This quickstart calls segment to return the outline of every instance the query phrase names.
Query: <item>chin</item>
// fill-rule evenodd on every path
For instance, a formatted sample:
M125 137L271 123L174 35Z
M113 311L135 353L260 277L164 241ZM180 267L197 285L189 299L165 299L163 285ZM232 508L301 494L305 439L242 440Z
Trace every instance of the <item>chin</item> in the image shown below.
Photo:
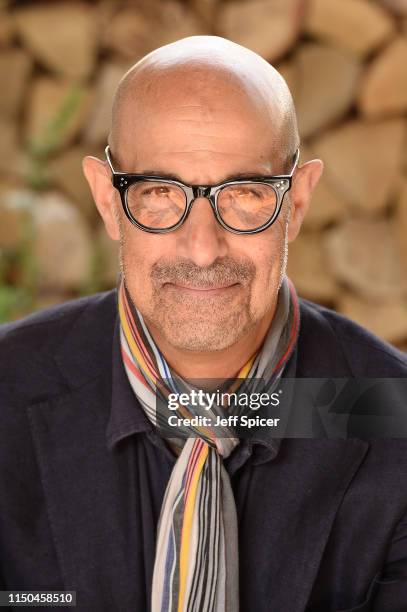
M175 336L171 334L166 334L166 338L169 344L178 349L181 350L193 352L214 352L221 351L230 347L238 340L231 337L225 338L213 338L213 336L183 335L179 335Z
M253 326L255 322L240 313L235 317L229 317L226 321L224 319L218 322L208 322L208 319L199 321L191 319L188 321L167 321L160 326L160 330L167 342L177 349L198 352L211 352L220 351L229 348L241 339Z

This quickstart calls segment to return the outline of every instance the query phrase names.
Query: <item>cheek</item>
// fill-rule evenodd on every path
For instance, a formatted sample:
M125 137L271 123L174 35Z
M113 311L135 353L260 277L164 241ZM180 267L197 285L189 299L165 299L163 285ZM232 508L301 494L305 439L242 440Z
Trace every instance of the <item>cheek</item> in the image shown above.
M137 228L122 226L121 257L128 289L133 300L140 310L146 312L152 308L153 298L153 288L151 280L151 267L161 258L171 256L172 250L171 240L168 236L148 234Z
M256 267L256 277L252 289L252 298L253 306L261 304L264 308L272 302L276 294L280 280L280 276L285 257L285 223L278 220L272 227L257 236L258 241L248 246L248 255L252 260Z

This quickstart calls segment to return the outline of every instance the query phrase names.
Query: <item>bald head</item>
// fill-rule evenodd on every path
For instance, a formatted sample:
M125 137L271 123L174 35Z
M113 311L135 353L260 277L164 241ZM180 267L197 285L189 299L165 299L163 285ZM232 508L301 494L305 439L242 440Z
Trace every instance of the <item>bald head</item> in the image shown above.
M160 113L173 112L174 107L199 109L203 122L217 122L217 129L222 130L220 118L215 111L221 103L232 115L241 109L241 119L247 126L246 116L251 118L262 131L266 130L270 146L270 154L283 171L290 166L293 155L299 144L296 116L290 91L282 76L268 62L252 51L228 40L215 36L192 36L156 49L137 62L124 76L119 85L114 99L109 143L116 159L120 165L126 164L127 156L122 152L131 150L137 155L137 124L144 121L146 109L159 120Z

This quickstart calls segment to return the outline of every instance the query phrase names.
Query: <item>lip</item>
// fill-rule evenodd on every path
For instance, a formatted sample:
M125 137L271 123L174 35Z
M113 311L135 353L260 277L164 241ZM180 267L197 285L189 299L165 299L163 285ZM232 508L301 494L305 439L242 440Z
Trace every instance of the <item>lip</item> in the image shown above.
M165 283L165 286L178 292L183 292L190 295L197 295L203 297L207 296L211 296L223 294L239 287L239 283L235 283L231 285L222 286L222 285L211 287L204 287L189 285L181 285L174 283Z

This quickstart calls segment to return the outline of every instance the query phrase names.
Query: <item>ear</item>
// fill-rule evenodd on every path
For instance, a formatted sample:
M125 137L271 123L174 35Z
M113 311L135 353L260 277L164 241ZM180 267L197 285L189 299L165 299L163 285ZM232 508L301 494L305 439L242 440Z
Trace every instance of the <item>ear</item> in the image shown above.
M120 229L115 208L117 205L117 198L115 190L111 182L111 174L105 163L95 157L90 156L86 156L82 162L83 171L88 182L95 202L99 212L103 220L108 234L114 240L120 240Z
M323 162L318 159L314 159L305 163L298 167L292 180L291 197L291 214L288 226L288 242L293 241L297 236L301 227L304 218L309 206L312 194L321 176L323 169Z

